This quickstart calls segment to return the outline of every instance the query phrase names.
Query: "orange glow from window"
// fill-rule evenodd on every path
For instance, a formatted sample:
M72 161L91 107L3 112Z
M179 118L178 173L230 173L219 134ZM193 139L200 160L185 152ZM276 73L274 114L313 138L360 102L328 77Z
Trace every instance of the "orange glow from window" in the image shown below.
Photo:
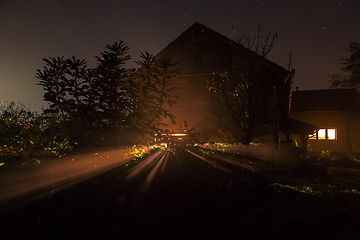
M328 138L326 139L331 140L336 140L336 130L334 129L327 129L327 136Z
M186 134L184 133L176 133L172 134L172 136L186 136Z
M336 140L336 130L335 128L331 128L327 129L323 128L324 129L320 129L316 132L315 130L314 133L309 135L309 139L316 140Z
M318 138L319 140L323 140L326 139L326 133L325 129L319 129L318 132Z
M316 131L314 131L314 133L309 135L309 139L315 139L316 141Z

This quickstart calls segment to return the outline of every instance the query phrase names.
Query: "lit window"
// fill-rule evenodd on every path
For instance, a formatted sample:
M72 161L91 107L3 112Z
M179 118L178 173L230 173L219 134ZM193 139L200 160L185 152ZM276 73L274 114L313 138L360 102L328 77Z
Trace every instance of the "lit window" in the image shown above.
M186 134L184 133L174 133L170 135L174 136L186 136Z
M318 131L314 131L314 133L309 135L309 139L316 140L336 140L336 129L334 128L330 128L332 129L319 129Z
M324 129L319 129L318 132L318 139L321 140L322 140L326 139L326 130Z
M316 134L317 136L316 131L314 131L314 133L309 135L309 139L315 139L316 140L317 139Z
M336 130L334 129L327 129L327 139L330 140L336 140Z

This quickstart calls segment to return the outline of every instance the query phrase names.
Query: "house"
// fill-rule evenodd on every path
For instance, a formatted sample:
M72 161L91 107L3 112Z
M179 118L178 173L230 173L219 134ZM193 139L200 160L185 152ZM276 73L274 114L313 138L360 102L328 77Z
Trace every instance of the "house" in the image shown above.
M262 78L259 80L264 81L262 100L262 104L267 107L267 110L274 109L276 100L282 99L281 103L277 105L277 112L268 124L270 126L266 133L271 136L278 137L277 119L289 117L290 103L289 98L292 87L294 75L294 71L289 71L278 65L260 56L239 44L228 38L199 23L195 23L161 51L156 55L160 58L171 58L181 66L180 70L181 74L172 84L179 89L173 94L179 96L176 104L167 108L176 116L176 124L172 124L169 120L165 121L170 127L170 130L174 131L180 128L186 120L188 124L188 128L193 128L200 133L200 140L204 140L209 138L218 134L219 128L209 117L208 111L211 107L211 95L207 87L207 81L213 77L214 72L221 72L225 71L235 73L241 70L241 65L245 58L261 58L261 64Z
M355 89L329 89L325 90L293 91L291 102L291 111L290 116L291 118L317 126L317 128L313 133L308 135L306 144L309 152L314 154L318 154L326 150L331 151L331 155L337 155L343 157L349 154L360 153L360 93ZM291 138L296 139L295 134Z

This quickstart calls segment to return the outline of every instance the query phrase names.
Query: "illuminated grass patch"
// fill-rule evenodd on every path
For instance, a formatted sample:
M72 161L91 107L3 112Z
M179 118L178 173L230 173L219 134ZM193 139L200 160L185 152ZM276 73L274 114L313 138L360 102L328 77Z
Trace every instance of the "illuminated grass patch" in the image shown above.
M294 185L278 183L274 183L273 186L278 189L286 189L295 191L307 194L317 195L318 196L322 196L348 194L360 194L359 190L355 188L345 189L346 190L341 189L341 187L331 185L325 186L319 186L299 185Z

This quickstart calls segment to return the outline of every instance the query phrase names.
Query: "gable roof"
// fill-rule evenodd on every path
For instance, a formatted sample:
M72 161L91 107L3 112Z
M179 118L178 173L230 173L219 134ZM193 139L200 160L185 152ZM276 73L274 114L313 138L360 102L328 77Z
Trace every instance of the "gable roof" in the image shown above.
M320 127L318 127L316 126L299 120L291 118L282 118L281 120L280 118L279 124L280 132L290 134L295 134L308 133L308 134L312 133Z
M291 106L291 112L312 111L360 111L360 96L359 92L355 89L327 89L323 90L315 90L297 91L293 91L292 95Z
M250 50L221 34L209 28L202 24L196 22L156 55L161 58L170 58L171 57L174 61L179 63L183 68L182 72L185 74L201 73L198 71L206 72L210 72L210 70L220 71L234 69L240 64L234 55L235 52L260 59L265 66L270 67L278 73L288 75L290 72L282 67L272 62ZM213 53L201 56L201 52L204 52L204 50ZM196 66L196 69L191 69L186 65L191 65ZM188 52L192 53L184 57Z
M294 70L289 71L252 51L238 43L218 33L202 24L196 22L156 55L159 59L165 59L170 58L181 66L180 75L185 79L187 83L194 83L203 85L207 93L206 83L206 79L215 72L221 72L225 71L236 74L247 69L254 70L255 75L261 75L258 79L264 87L271 88L276 87L276 92L278 99L283 99L279 105L279 111L281 116L288 116L290 112L290 104L289 97L292 87L293 79L295 74ZM256 66L255 69L250 69Z

